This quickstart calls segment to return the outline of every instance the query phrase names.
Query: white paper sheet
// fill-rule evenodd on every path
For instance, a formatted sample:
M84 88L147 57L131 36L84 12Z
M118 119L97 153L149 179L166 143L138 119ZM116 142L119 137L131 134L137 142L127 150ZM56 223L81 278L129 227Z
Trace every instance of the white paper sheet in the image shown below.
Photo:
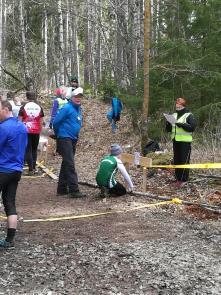
M174 117L174 116L169 114L163 113L163 114L167 121L171 124L175 124L177 121Z

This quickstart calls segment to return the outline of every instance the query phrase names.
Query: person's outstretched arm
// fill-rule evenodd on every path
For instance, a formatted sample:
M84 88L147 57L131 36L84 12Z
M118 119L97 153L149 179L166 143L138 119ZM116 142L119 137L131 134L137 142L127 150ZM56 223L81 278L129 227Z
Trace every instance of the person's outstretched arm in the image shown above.
M133 184L131 179L124 165L121 160L117 158L117 166L119 170L123 176L128 185L129 189L132 190L133 190L134 185Z

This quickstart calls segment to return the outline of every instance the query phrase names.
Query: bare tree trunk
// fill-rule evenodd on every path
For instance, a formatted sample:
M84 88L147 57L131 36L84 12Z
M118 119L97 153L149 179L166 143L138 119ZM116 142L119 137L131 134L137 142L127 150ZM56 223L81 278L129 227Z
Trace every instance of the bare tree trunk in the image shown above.
M97 29L96 40L96 48L95 65L95 70L96 72L95 77L96 75L95 84L95 93L97 90L97 86L99 82L100 80L101 82L101 38L100 33ZM101 6L99 4L99 0L96 0L97 10L96 14L97 12L96 24L98 24L97 22L97 18L99 18L98 19L102 17L101 12Z
M144 16L143 18L144 12L144 0L139 0L139 34L138 51L138 65L139 67L143 67L143 49L144 39L144 35L143 30L144 32Z
M149 99L149 61L150 41L150 19L151 15L150 0L145 0L145 6L144 27L144 95L143 104L142 125L142 138L141 143L142 153L143 151L148 139L147 120L148 113Z
M24 20L24 13L23 0L19 0L19 17L20 21L21 39L22 58L23 66L23 75L27 89L30 89L32 86L31 76L30 78L29 75L27 60L27 56L26 39L25 31L26 31Z
M92 86L93 92L94 93L95 93L96 81L96 68L95 64L96 58L95 52L96 54L96 22L97 8L95 5L91 5L90 7L89 14L89 35L90 53L90 65L89 69L90 73L90 85Z
M1 64L4 68L6 61L6 46L7 28L7 14L8 6L6 2L6 0L1 0L0 7L0 66ZM3 72L1 68L0 71L0 79L4 78L3 77L4 71Z
M69 0L70 18L70 37L69 35L70 41L70 75L73 75L78 76L78 79L80 83L80 66L79 61L78 42L77 19L77 15L73 13L71 8L72 8L74 4L72 0Z
M115 65L116 69L116 78L115 76L116 81L121 82L121 86L123 86L123 48L124 42L122 42L124 21L125 16L122 10L120 4L120 0L116 1L116 61Z
M85 8L84 16L85 14L84 27L84 46L85 44L84 51L84 82L85 84L89 84L90 82L90 73L89 69L90 65L90 52L89 35L89 23L88 14L89 16L88 5L90 0L86 0L88 1L85 1Z
M71 64L72 58L71 58L73 54L72 37L73 32L72 31L72 15L71 10L72 4L71 6L70 0L66 0L66 19L65 40L65 44L66 62L66 71L65 80L65 84L66 86L69 82L71 73ZM75 55L77 54L75 53L74 53Z
M127 60L128 70L130 85L130 89L132 94L135 95L136 91L135 84L135 70L134 66L135 54L135 29L134 30L135 24L135 4L134 0L128 0L128 30L127 45L128 43L127 50Z
M59 76L59 84L62 85L64 84L64 77L65 73L64 66L64 36L63 23L62 6L62 1L60 0L58 0L58 5L59 23Z
M45 3L44 4L44 10L43 27L43 31L44 49L44 53L43 51L44 56L45 74L45 89L48 89L49 85L48 80L48 20L47 11Z

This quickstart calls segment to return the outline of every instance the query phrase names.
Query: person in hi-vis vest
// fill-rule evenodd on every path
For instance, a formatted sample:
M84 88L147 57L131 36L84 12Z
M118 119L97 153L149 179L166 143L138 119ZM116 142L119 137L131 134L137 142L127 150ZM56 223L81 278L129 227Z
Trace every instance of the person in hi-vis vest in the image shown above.
M171 133L171 138L173 142L174 165L186 164L190 164L191 146L192 138L192 134L196 127L196 121L193 115L186 107L186 100L183 98L178 98L176 101L176 111L173 116L176 122L172 124L167 121L166 124L166 130ZM175 174L176 182L177 186L181 186L183 182L188 181L189 175L189 169L183 169L177 168L179 169L175 169Z

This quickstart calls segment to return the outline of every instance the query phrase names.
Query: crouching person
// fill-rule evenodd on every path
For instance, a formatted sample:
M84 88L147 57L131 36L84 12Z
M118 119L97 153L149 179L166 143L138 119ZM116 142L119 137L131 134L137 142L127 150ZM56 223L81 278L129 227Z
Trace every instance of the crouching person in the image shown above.
M128 188L128 192L131 192L133 189L133 184L129 175L124 165L121 160L121 157L122 149L118 144L115 144L111 145L110 155L104 157L101 161L99 167L99 169L96 176L96 181L98 185L101 190L100 196L102 197L113 196L121 196L126 194L127 192L126 188L120 183L116 181L115 176L118 170L120 171L124 178L127 184Z

